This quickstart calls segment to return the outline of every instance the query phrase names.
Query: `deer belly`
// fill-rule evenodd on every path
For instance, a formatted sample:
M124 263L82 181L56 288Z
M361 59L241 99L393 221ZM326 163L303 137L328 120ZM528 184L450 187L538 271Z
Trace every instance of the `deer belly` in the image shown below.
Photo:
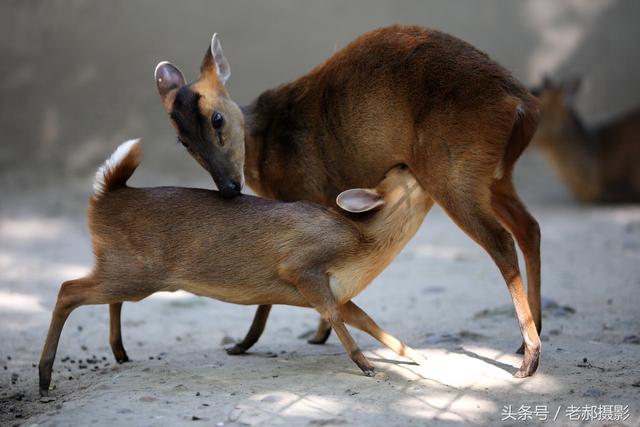
M329 282L332 293L338 304L344 304L359 294L369 283L371 281L366 273L357 271L341 271L341 272L330 273L330 282Z
M182 285L180 288L197 295L204 296L219 300L225 302L244 305L265 304L280 304L298 306L306 306L307 304L301 294L293 287L289 285L280 283L265 283L258 286L214 285L207 283L191 283Z

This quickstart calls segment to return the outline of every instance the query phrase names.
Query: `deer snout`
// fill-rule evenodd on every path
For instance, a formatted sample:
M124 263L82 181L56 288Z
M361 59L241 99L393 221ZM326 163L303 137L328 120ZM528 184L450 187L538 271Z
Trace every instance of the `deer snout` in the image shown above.
M229 181L219 187L219 191L222 197L227 199L232 198L238 196L241 192L242 186L240 182L234 181Z

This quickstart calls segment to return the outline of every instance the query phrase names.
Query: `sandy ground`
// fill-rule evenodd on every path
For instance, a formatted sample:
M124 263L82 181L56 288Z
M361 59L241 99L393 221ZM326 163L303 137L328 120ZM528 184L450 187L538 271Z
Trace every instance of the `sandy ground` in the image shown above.
M89 239L81 207L86 193L77 192L62 198L60 190L50 189L5 196L0 224L0 425L217 425L508 425L551 424L557 412L556 424L579 425L566 411L587 405L629 405L625 425L640 424L640 273L640 207L586 208L571 205L531 206L541 224L543 235L543 294L545 298L542 363L534 377L523 380L512 378L521 360L514 352L521 340L506 288L486 254L453 225L440 209L433 210L418 234L395 261L356 301L384 327L428 356L424 366L410 364L357 330L353 334L380 372L375 378L364 377L345 354L334 334L324 346L310 346L299 336L316 325L317 315L309 309L275 307L265 333L249 355L232 357L223 350L230 340L241 338L250 324L254 307L241 307L179 293L157 295L139 303L124 304L123 317L124 343L133 362L116 365L107 344L108 311L105 306L83 307L71 314L61 337L53 378L52 402L39 401L36 365L60 282L86 273L92 262ZM532 420L504 420L506 404L522 416L521 405L532 407Z

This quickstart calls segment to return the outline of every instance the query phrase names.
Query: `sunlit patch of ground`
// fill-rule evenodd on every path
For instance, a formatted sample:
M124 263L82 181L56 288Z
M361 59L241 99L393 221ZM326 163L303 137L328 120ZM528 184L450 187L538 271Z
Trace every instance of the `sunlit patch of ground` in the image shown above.
M82 307L71 314L62 335L53 376L55 402L39 403L36 366L59 285L89 272L92 262L90 240L83 222L33 217L0 219L0 343L0 420L4 425L20 416L31 424L172 425L200 420L212 425L425 425L498 425L505 406L539 405L562 414L570 405L630 404L632 417L638 417L640 397L638 358L638 280L637 257L640 252L640 210L629 208L582 210L563 209L536 212L543 231L543 293L553 304L545 312L541 366L533 378L517 379L512 376L521 364L521 356L514 353L521 340L505 286L490 259L437 209L398 259L356 300L382 327L425 355L428 359L420 366L398 356L358 330L352 333L378 371L377 377L367 379L351 361L333 334L325 346L311 346L298 337L316 325L317 315L310 309L274 307L263 336L247 356L231 357L224 350L231 340L242 338L252 320L253 308L229 305L183 292L159 293L139 303L125 303L123 311L123 339L132 363L115 365L108 343L108 309L104 306Z

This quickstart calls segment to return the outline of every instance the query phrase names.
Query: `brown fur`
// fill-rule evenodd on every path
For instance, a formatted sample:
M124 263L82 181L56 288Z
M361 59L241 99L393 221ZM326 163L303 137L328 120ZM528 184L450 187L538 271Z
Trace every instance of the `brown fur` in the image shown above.
M408 169L402 166L390 169L373 192L381 207L360 214L340 215L333 209L308 202L287 203L245 195L224 201L216 191L173 187L129 188L124 183L140 160L139 145L135 144L127 155L106 173L106 189L90 200L89 223L95 257L95 266L88 276L62 285L40 362L40 388L43 395L48 392L58 339L67 316L76 307L87 304L110 304L110 342L117 361L129 360L122 344L120 328L120 309L123 301L137 301L159 291L183 290L237 304L283 304L314 308L335 328L348 354L369 376L374 368L362 354L344 326L345 321L368 332L398 353L419 362L420 355L380 329L350 301L368 285L406 243L406 236L415 234L432 203Z
M537 332L541 329L539 227L518 197L511 181L514 164L529 142L538 122L538 101L503 68L472 46L452 36L420 27L393 26L373 31L363 35L299 79L265 92L244 109L246 153L245 176L249 185L260 195L285 201L310 200L329 206L334 206L336 195L347 188L374 186L389 168L398 163L408 164L421 186L467 234L488 251L503 275L515 306L524 340L525 359L517 376L531 375L537 367L541 343ZM512 235L524 253L528 274L528 299L522 297L524 292ZM322 342L329 334L321 329L311 342ZM199 88L212 93L218 90L213 83Z
M533 139L534 145L540 148L555 168L562 179L580 201L587 203L607 203L640 202L640 110L634 111L611 121L597 128L590 129L583 123L572 104L571 99L577 89L577 81L557 85L546 79L543 86L537 89L542 107L542 114L539 128Z

